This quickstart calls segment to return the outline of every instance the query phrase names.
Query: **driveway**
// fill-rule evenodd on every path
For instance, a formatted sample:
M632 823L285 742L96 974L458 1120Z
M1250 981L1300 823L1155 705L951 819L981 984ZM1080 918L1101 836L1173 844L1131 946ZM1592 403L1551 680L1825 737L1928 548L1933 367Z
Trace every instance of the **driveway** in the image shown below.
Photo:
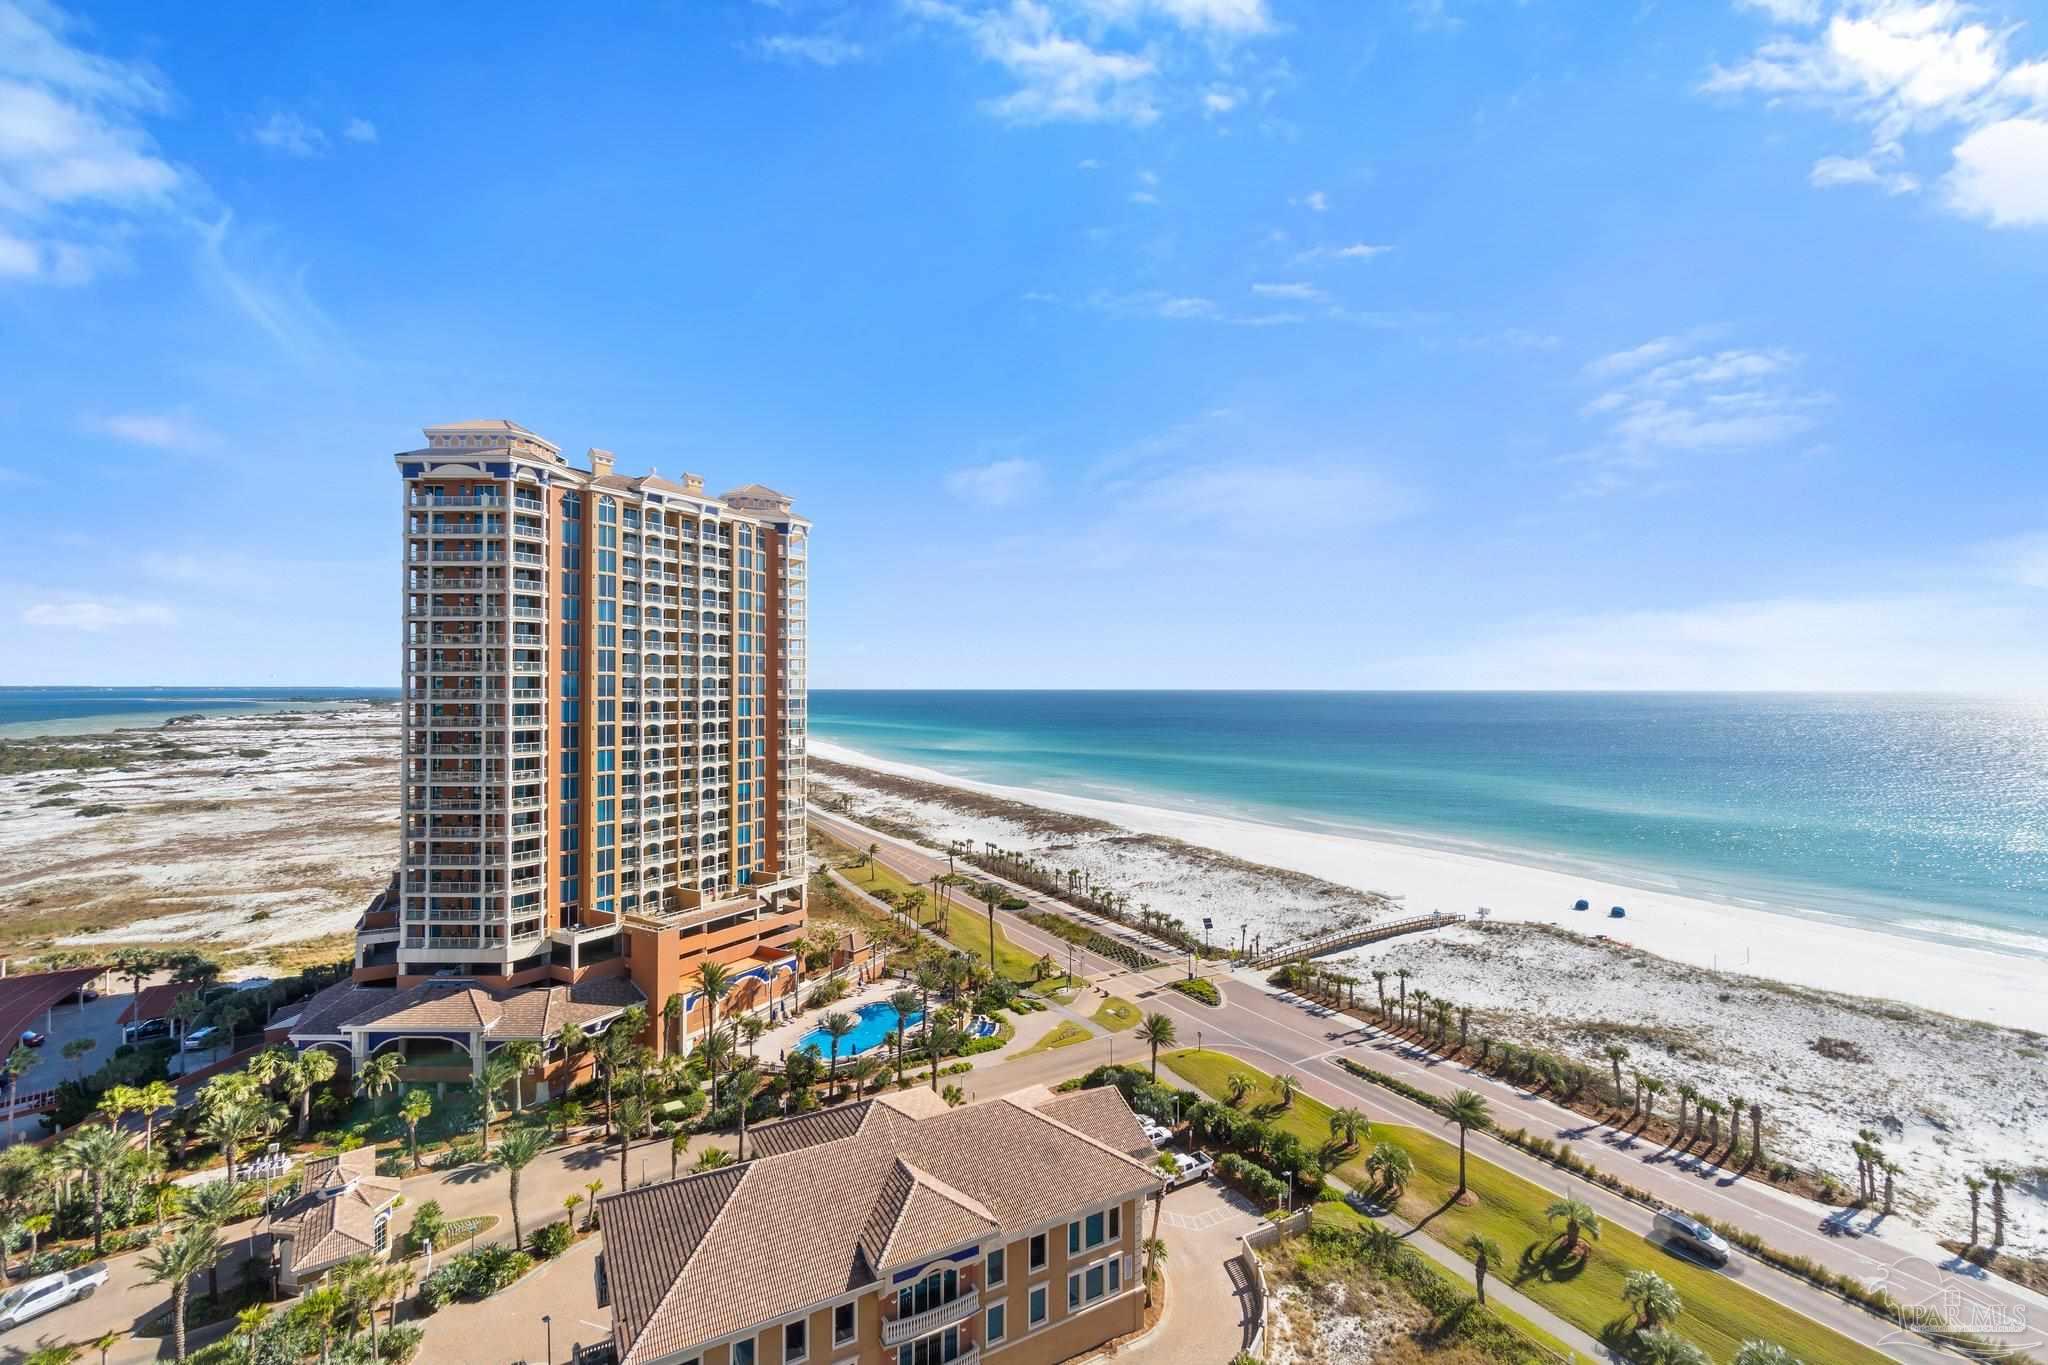
M574 1345L590 1346L610 1340L611 1310L598 1304L597 1261L601 1238L591 1236L557 1259L545 1264L510 1289L476 1304L451 1304L426 1319L414 1320L423 1330L419 1361L552 1362L572 1360ZM543 1324L542 1316L552 1317L552 1324Z
M1224 1365L1244 1349L1253 1310L1252 1296L1238 1260L1239 1238L1262 1223L1255 1207L1214 1180L1170 1192L1165 1198L1160 1235L1167 1248L1165 1271L1168 1287L1165 1311L1151 1336L1116 1353L1117 1362L1137 1361L1153 1365Z

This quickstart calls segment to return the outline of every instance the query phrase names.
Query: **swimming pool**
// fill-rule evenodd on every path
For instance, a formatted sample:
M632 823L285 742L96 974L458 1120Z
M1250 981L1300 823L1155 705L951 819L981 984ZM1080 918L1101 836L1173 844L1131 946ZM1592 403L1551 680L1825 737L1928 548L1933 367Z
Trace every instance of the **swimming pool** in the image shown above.
M853 1056L879 1045L885 1035L897 1029L897 1017L893 1007L885 1002L873 1002L854 1011L855 1029L839 1040L838 1056L842 1058ZM796 1044L796 1050L814 1046L820 1056L829 1059L832 1055L832 1039L822 1028L815 1028L801 1037ZM908 1018L908 1026L915 1026L922 1018L921 1012L913 1012Z

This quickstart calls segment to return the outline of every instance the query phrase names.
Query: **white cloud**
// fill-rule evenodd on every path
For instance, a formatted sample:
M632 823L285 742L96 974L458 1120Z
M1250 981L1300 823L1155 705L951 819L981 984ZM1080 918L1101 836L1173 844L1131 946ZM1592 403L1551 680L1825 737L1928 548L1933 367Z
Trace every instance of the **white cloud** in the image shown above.
M1981 218L1996 227L2048 225L2048 120L2016 117L1991 124L1972 132L1955 147L1955 166L1942 182L1952 208L1966 217Z
M1261 282L1250 285L1251 293L1263 298L1303 301L1319 301L1325 297L1324 292L1310 284L1298 282Z
M1128 196L1129 202L1140 205L1156 205L1159 201L1158 196L1150 191L1141 190L1131 192Z
M1289 202L1317 213L1327 212L1329 206L1327 194L1320 190L1315 190L1293 199Z
M170 607L160 604L94 600L81 598L33 603L23 608L20 619L25 625L97 632L126 627L157 627L175 625L177 615Z
M141 119L165 109L169 100L154 70L144 64L116 61L81 49L70 42L69 21L59 12L31 1L0 0L0 280L60 284L81 284L125 256L121 241L135 221L171 210L185 177L157 153Z
M1682 608L1542 616L1500 626L1460 650L1396 661L1389 681L1394 685L1490 689L1899 690L2039 690L2048 667L2048 621L2041 610L1990 586L1965 590L1911 591L1864 595L1785 597L1712 601Z
M866 52L861 44L825 34L811 34L805 35L781 34L763 37L757 44L758 51L773 59L831 67L861 60Z
M1102 162L1093 158L1086 158L1077 163L1077 168L1086 171L1100 170Z
M172 415L131 414L92 419L86 425L91 429L130 443L168 450L197 450L213 448L219 442L213 433L183 417Z
M379 135L375 124L366 119L354 116L343 126L342 136L347 140L359 143L374 143L378 141Z
M1836 156L1827 156L1816 160L1809 173L1809 183L1819 188L1860 185L1877 186L1894 195L1916 192L1919 187L1919 179L1908 173L1880 169L1870 157L1855 158Z
M308 123L294 113L279 111L251 130L250 136L258 145L294 158L311 158L322 154L326 150L327 136L321 129Z
M1013 458L954 470L945 477L946 488L957 498L986 507L996 508L1012 505L1034 495L1043 484L1043 469L1035 460Z
M1295 259L1300 262L1332 260L1343 261L1359 261L1368 260L1393 250L1392 246L1359 242L1346 245L1317 247L1300 252Z
M1583 373L1605 387L1581 405L1580 416L1600 427L1592 446L1571 458L1591 471L1576 490L1583 494L1617 492L1676 457L1740 453L1783 445L1811 433L1830 399L1800 382L1801 357L1780 349L1700 349L1695 338L1665 337L1590 361Z
M2032 191L2041 165L2031 126L2048 120L2048 60L2014 61L2007 49L2018 28L1995 29L1961 0L1838 0L1824 19L1821 1L1751 0L1750 7L1770 13L1784 28L1741 63L1712 69L1703 87L1712 92L1761 94L1773 102L1808 106L1868 127L1870 144L1866 154L1822 156L1808 173L1815 187L1870 186L1896 196L1917 190L1927 177L1915 170L1917 144L1936 134L1952 135L1955 166L1945 183L1944 205L1954 212L1999 226L2036 226L2044 222Z
M1232 45L1272 30L1265 0L898 0L905 13L961 32L983 59L1003 69L1016 86L1010 93L983 101L982 107L995 117L1019 126L1063 122L1104 122L1145 126L1158 120L1167 108L1203 110L1210 117L1219 111L1209 95L1230 96L1232 88L1201 80L1204 70L1228 74Z
M1811 24L1819 22L1822 12L1821 0L1736 0L1738 8L1756 11L1766 14L1774 21L1783 24Z
M1206 113L1213 115L1229 113L1240 105L1244 98L1244 91L1231 88L1213 88L1203 94L1203 106Z

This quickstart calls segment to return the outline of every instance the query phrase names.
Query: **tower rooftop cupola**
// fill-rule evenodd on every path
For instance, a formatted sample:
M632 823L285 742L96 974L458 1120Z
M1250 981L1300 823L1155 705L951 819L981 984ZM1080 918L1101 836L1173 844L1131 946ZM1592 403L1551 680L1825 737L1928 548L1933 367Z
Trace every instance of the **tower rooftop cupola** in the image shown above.
M423 430L429 449L506 450L542 457L559 464L566 464L557 445L514 422L504 419L475 419L427 426Z

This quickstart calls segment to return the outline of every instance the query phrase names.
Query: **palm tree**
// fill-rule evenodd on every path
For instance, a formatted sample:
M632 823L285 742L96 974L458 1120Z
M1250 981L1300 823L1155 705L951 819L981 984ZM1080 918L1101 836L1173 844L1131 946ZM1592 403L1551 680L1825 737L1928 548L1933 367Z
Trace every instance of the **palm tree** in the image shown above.
M524 1079L540 1067L544 1059L544 1053L539 1043L533 1040L521 1040L509 1044L502 1049L503 1054L510 1060L514 1067L514 1073L511 1083L515 1113L523 1111Z
M1743 1343L1733 1360L1732 1365L1803 1365L1787 1349L1779 1345L1758 1340L1751 1340Z
M837 1073L837 1060L842 1040L856 1029L856 1021L848 1014L836 1011L826 1014L819 1027L827 1034L829 1042L828 1087L836 1089ZM926 1032L928 1043L935 1031L928 1024Z
M297 1136L303 1140L310 1126L312 1094L319 1086L332 1080L338 1069L337 1058L328 1048L314 1047L301 1053L284 1078L288 1093L295 1097L298 1105Z
M39 1060L37 1053L24 1045L17 1043L6 1059L9 1112L12 1116L20 1081Z
M221 1231L248 1214L250 1203L247 1186L222 1180L210 1182L188 1189L182 1197L182 1211L188 1223L203 1225ZM208 1268L210 1297L217 1304L222 1301L217 1263Z
M615 1117L615 1125L618 1131L621 1169L621 1191L628 1189L628 1157L631 1139L645 1134L651 1116L645 1101L636 1096L628 1096L620 1100Z
M877 871L876 862L880 844L871 842L865 851L863 857L863 864L870 872L869 881L874 882Z
M1479 1234L1473 1234L1465 1239L1464 1246L1474 1257L1475 1290L1478 1306L1485 1307L1485 1280L1490 1268L1504 1260L1504 1255L1497 1243Z
M1145 1017L1136 1031L1136 1038L1150 1046L1152 1079L1157 1082L1158 1051L1162 1045L1170 1047L1176 1042L1176 1030L1174 1021L1162 1012L1153 1012Z
M1370 1133L1370 1124L1366 1116L1357 1108L1346 1107L1331 1111L1328 1122L1332 1138L1340 1140L1340 1150L1351 1150L1358 1147L1363 1137Z
M1586 1202L1569 1196L1554 1201L1545 1208L1545 1218L1550 1221L1564 1220L1566 1224L1565 1250L1568 1254L1579 1251L1581 1235L1592 1240L1599 1240L1600 1226L1597 1214Z
M1412 1177L1415 1169L1412 1157L1404 1148L1392 1142L1384 1141L1377 1144L1364 1165L1389 1191L1398 1192L1405 1188L1406 1181Z
M731 984L731 973L725 965L708 958L699 963L696 975L697 985L705 1000L707 1008L707 1037L717 1032L719 1007ZM707 1057L712 1106L716 1107L719 1096L719 1082L716 1060Z
M732 1154L720 1148L708 1147L701 1151L697 1160L693 1166L693 1171L699 1172L719 1169L735 1164L735 1160Z
M1980 1225L1980 1210L1982 1193L1986 1187L1986 1181L1976 1176L1966 1175L1963 1180L1967 1190L1971 1209L1971 1220L1969 1246L1974 1247L1978 1244Z
M1617 1042L1608 1044L1603 1048L1603 1052L1612 1065L1614 1100L1617 1105L1621 1102L1622 1094L1621 1065L1630 1055L1630 1049L1625 1045Z
M1253 1087L1252 1078L1240 1072L1232 1072L1226 1078L1225 1085L1229 1103L1233 1107L1240 1106Z
M870 1054L857 1057L851 1064L847 1073L854 1083L855 1098L861 1098L869 1092L876 1077L882 1073L886 1065L885 1060Z
M2005 1186L2013 1182L2014 1176L2010 1169L2002 1166L1986 1168L1984 1175L1992 1185L1992 1209L1994 1228L1992 1243L1994 1249L2004 1244L2005 1205L2004 1196Z
M1273 1087L1282 1109L1291 1109L1292 1104L1300 1089L1299 1079L1291 1073L1284 1073L1274 1079Z
M1636 1337L1636 1357L1641 1365L1713 1365L1712 1360L1702 1348L1663 1328L1641 1330Z
M511 1126L503 1133L491 1164L503 1168L508 1174L508 1194L514 1230L514 1248L524 1247L523 1227L519 1204L522 1171L544 1152L547 1144L545 1130L537 1126Z
M1622 1294L1623 1302L1636 1311L1639 1328L1650 1329L1673 1320L1683 1312L1682 1301L1673 1287L1653 1270L1630 1271L1625 1278Z
M118 1130L123 1117L137 1108L138 1096L134 1088L126 1085L116 1084L108 1088L101 1096L97 1110L105 1118L110 1129Z
M1679 1102L1676 1133L1674 1141L1680 1142L1684 1140L1687 1129L1686 1118L1688 1104L1699 1097L1699 1090L1689 1082L1680 1082L1675 1089Z
M254 1361L256 1348L255 1341L257 1335L270 1317L272 1310L267 1304L255 1304L241 1310L237 1314L235 1330L243 1339L245 1359Z
M895 1051L896 1056L895 1071L897 1079L901 1080L903 1068L903 1036L911 1016L918 1012L919 1002L917 995L909 989L900 989L891 994L888 1002L897 1019Z
M71 1343L51 1343L26 1353L22 1358L22 1365L74 1365L84 1349L82 1345Z
M240 1149L268 1125L264 1101L253 1099L230 1099L214 1104L202 1117L200 1131L202 1138L220 1147L227 1166L227 1179L232 1182L236 1179Z
M144 1119L145 1137L145 1152L153 1151L153 1136L156 1117L162 1110L177 1107L177 1091L165 1080L154 1080L138 1088L136 1092L138 1110Z
M754 1068L745 1068L731 1074L728 1078L728 1097L736 1104L738 1129L737 1134L737 1161L746 1161L745 1151L748 1108L762 1086L764 1077Z
M424 1088L412 1088L407 1091L400 1104L398 1112L407 1129L409 1146L415 1171L420 1167L418 1132L420 1123L430 1116L433 1111L433 1099Z
M1378 991L1379 1003L1379 1013L1384 1018L1386 1014L1386 1001L1385 982L1390 973L1387 969L1374 969L1371 973Z
M189 1224L140 1260L141 1267L150 1273L150 1282L172 1285L171 1319L176 1361L187 1360L186 1312L192 1278L211 1267L220 1259L221 1251L217 1230L202 1224Z
M1412 973L1406 967L1395 970L1399 988L1399 1009L1405 1013L1407 1001L1407 982Z
M400 1080L399 1072L402 1062L396 1051L383 1051L369 1058L357 1069L354 1079L354 1088L357 1094L371 1098L374 1110L377 1101L397 1088Z
M1475 1129L1484 1131L1491 1127L1493 1121L1487 1101L1475 1092L1461 1089L1454 1094L1444 1111L1449 1122L1457 1126L1459 1133L1459 1181L1456 1196L1461 1197L1467 1193L1466 1150L1468 1133Z
M997 972L995 910L1005 894L1002 887L991 881L982 885L977 894L986 906L989 946L989 969L992 976Z
M483 1147L486 1154L491 1150L491 1126L497 1114L499 1096L507 1086L516 1084L519 1076L518 1061L503 1048L489 1054L485 1061L477 1091L481 1109Z
M1641 1078L1641 1087L1644 1099L1642 1112L1646 1120L1652 1117L1656 1098L1660 1094L1667 1088L1667 1083L1660 1078L1653 1076L1646 1076Z
M684 1012L683 992L672 992L662 1006L662 1015L666 1029L667 1047L672 1052L682 1052L681 1035L681 1024Z

